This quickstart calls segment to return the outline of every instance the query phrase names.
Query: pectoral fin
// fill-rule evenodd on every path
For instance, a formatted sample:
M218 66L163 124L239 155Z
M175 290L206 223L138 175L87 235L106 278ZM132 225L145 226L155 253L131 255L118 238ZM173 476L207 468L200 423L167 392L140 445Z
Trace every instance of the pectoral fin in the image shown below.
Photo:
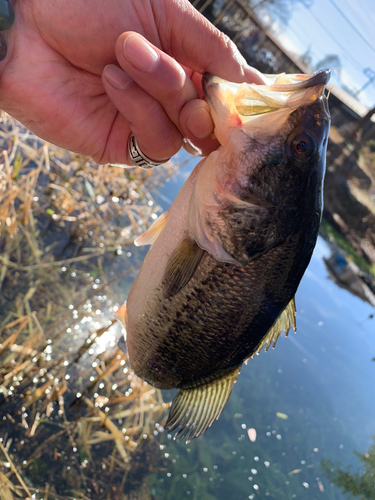
M197 243L188 237L185 237L172 254L168 261L165 272L163 282L163 293L165 298L170 298L180 291L190 280L194 274L205 251L200 248Z
M115 317L123 326L125 329L126 314L127 310L126 306L126 302L114 313ZM118 342L118 347L125 353L127 353L127 349L125 340L125 336L121 336Z
M126 314L127 310L126 305L126 301L114 314L115 317L123 326L125 329Z
M296 331L296 324L295 317L296 313L295 304L295 299L293 298L282 312L277 318L272 326L267 333L262 339L251 357L260 352L262 348L266 345L265 351L267 351L272 343L273 348L275 347L277 340L282 331L285 331L285 335L287 338L289 330L292 326L295 333Z
M221 414L228 400L232 390L233 384L236 382L241 366L239 366L224 375L205 384L196 387L185 389L180 389L173 401L165 428L168 431L172 431L179 426L181 426L174 438L180 440L187 436L187 443L205 432Z
M166 211L157 218L152 224L145 232L135 239L134 244L137 246L152 245L158 237L162 231L164 227L168 217L168 211Z

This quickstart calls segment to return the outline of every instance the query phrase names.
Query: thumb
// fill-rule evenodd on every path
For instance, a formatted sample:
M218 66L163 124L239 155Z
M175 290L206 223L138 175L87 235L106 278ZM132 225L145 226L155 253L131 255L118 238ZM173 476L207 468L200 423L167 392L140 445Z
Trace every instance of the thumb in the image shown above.
M181 64L201 74L208 72L225 79L239 83L245 81L262 85L264 81L260 72L254 68L250 67L230 38L216 28L186 0L176 2L168 0L163 0L164 9L160 9L155 13L160 38L163 50L174 58Z

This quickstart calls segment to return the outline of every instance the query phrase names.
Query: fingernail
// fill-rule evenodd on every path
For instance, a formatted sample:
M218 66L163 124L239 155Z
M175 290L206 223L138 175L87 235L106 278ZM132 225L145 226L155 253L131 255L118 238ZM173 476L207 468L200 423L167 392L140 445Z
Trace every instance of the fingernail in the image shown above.
M159 55L141 36L137 35L130 35L125 39L123 47L124 53L125 58L136 68L141 71L146 72L151 72L156 65L159 59Z
M202 107L193 111L187 120L186 125L190 133L196 138L201 139L208 137L213 132L214 126L213 122L209 113L207 109Z
M243 67L244 75L249 83L254 83L260 85L264 85L265 81L261 72L254 68L247 65Z
M104 69L103 74L108 83L112 86L120 90L124 90L133 80L123 71L118 67L114 65L107 65Z

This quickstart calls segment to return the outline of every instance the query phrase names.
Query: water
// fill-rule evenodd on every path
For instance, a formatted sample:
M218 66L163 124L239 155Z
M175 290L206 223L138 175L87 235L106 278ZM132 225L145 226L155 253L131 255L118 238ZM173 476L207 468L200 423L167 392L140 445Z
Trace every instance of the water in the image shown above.
M127 468L117 476L113 473L113 460L105 454L104 444L91 445L89 452L83 447L76 449L67 436L68 454L81 474L93 463L97 466L92 485L98 480L98 492L86 487L86 498L98 498L106 483L111 483L110 498L127 498L118 496L119 490L146 483L148 493L136 498L172 499L235 500L259 498L283 499L340 499L347 498L330 480L323 468L324 460L333 462L325 467L337 471L350 465L353 471L366 469L361 461L372 445L371 436L375 433L375 329L374 308L340 287L330 279L324 259L330 257L332 248L320 237L314 253L296 296L297 314L297 334L290 333L288 338L280 338L275 349L257 356L244 366L227 405L219 420L201 437L188 444L176 442L157 425L147 430L144 441L150 444L132 455L133 463L139 464L136 472ZM91 389L90 385L105 355L113 356L116 341L122 333L116 322L102 337L93 340L89 350L74 355L66 369L66 414L68 419L82 417L77 406L77 391L100 400L103 413L110 393L103 381ZM88 317L93 316L96 330L113 317L114 310L124 299L135 273L109 290L110 300L102 290L86 308ZM163 210L167 209L193 167L194 161L186 164L175 177L153 192L153 196ZM29 438L25 446L33 446L29 428L25 432L18 423L10 430L8 416L12 404L1 401L0 417L3 421L0 437L12 437L13 443L22 442L25 433ZM74 481L68 479L72 468L60 456L59 441L52 441L57 450L51 466L64 484L69 485L69 499L74 493ZM80 327L67 329L67 340L59 342L67 352L84 341L92 329L80 320ZM137 262L143 255L126 251L104 269L109 278ZM43 417L37 435L46 439L59 429L62 416L56 412ZM24 473L29 479L28 485L46 481L48 475L42 462L35 461ZM84 279L70 268L66 284L67 290L72 279ZM256 429L256 441L249 441L248 429ZM57 348L53 343L51 348L45 347L45 357L50 356ZM18 451L22 460L22 450L11 447L16 463ZM164 401L170 401L173 391L164 393ZM178 159L184 162L188 157L182 153ZM72 305L71 316L78 315ZM105 430L98 428L96 438ZM6 466L0 455L0 466ZM20 416L15 412L16 423Z
M161 498L208 498L226 499L269 498L282 499L297 498L312 499L316 498L337 499L346 497L323 474L321 464L323 459L331 460L335 466L339 460L342 466L353 465L353 471L360 467L354 451L365 454L372 443L371 437L375 432L375 361L375 319L371 319L374 308L340 287L331 280L323 259L331 256L332 248L319 237L311 262L296 294L297 316L297 334L290 333L288 338L280 338L275 349L261 353L244 366L227 405L219 420L202 437L188 445L167 441L165 450L172 465L165 474L154 478L155 495ZM158 202L165 209L186 178L191 167L187 165L180 173L164 185ZM258 435L255 443L250 442L247 431L254 427ZM288 415L287 419L277 418L276 413Z
M357 469L359 463L354 451L364 454L372 444L371 437L375 430L375 364L372 360L375 352L375 324L369 315L374 313L373 308L329 280L323 257L330 257L330 248L320 237L311 262L297 293L297 334L279 340L275 350L262 353L243 367L228 404L218 422L197 442L166 446L166 453L176 460L170 477L159 478L155 491L163 491L161 498L202 498L194 495L194 487L203 489L217 499L273 498L278 499L300 498L309 499L319 498L332 499L346 498L324 476L321 466L322 460L341 461L341 466L352 465ZM247 431L250 427L257 431L256 442L250 442ZM277 417L276 413L283 413L284 418ZM175 493L168 497L171 488Z

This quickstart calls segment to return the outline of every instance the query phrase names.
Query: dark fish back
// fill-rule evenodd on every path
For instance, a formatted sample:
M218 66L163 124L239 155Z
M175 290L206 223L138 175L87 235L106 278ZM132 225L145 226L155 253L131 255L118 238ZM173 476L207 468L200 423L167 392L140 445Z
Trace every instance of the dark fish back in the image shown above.
M243 268L230 264L218 262L206 253L202 259L192 279L179 293L168 299L164 299L162 285L158 289L153 300L138 326L137 345L133 345L133 366L137 374L157 387L164 388L194 385L239 364L253 353L261 340L279 315L293 297L310 258L317 235L300 231L289 236L284 243L270 250Z

